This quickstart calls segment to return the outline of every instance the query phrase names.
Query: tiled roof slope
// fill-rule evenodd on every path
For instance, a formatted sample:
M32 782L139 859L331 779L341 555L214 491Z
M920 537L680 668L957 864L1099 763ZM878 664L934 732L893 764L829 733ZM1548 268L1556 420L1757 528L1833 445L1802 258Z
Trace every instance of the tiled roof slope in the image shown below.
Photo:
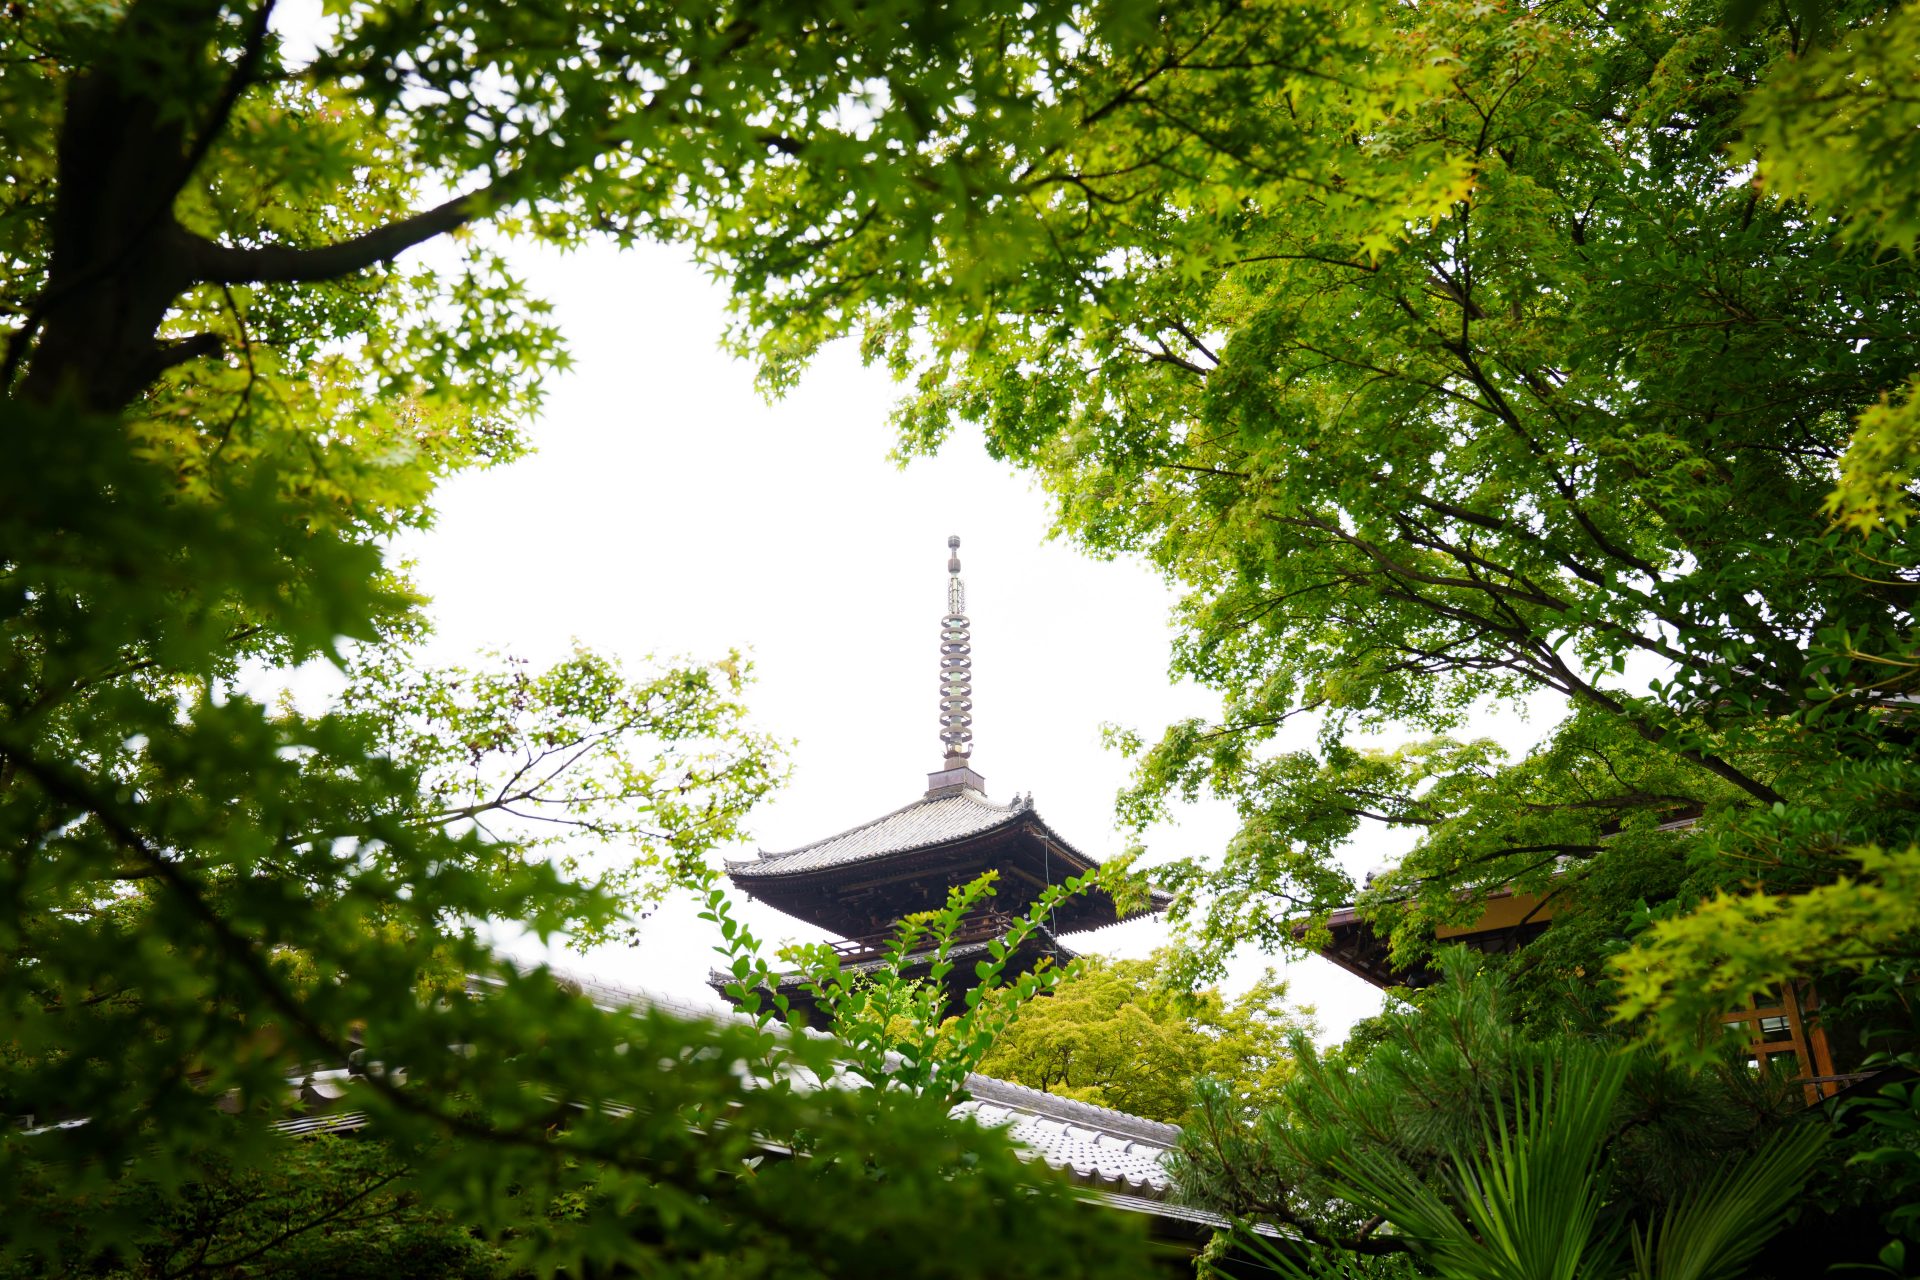
M1078 1181L1104 1190L1162 1199L1172 1189L1165 1165L1166 1157L1180 1134L1177 1127L1054 1095L975 1073L966 1080L970 1098L951 1109L955 1117L969 1115L985 1126L1005 1126L1010 1136L1052 1167L1064 1170Z
M821 870L972 837L1009 825L1031 812L1030 803L1018 799L1009 806L995 803L979 792L969 789L953 794L921 799L881 817L819 841L786 852L762 852L757 859L727 863L728 872L740 878ZM1065 845L1056 835L1054 843Z

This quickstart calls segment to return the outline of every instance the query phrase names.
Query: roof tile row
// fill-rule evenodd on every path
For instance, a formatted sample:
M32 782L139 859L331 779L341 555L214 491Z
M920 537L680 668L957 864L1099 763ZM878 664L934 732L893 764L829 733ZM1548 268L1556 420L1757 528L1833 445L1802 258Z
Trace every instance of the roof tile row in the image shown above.
M864 824L786 852L762 852L756 860L728 861L727 870L735 876L745 878L826 869L972 837L1009 824L1030 810L1023 804L1001 805L970 789L953 794L921 799Z

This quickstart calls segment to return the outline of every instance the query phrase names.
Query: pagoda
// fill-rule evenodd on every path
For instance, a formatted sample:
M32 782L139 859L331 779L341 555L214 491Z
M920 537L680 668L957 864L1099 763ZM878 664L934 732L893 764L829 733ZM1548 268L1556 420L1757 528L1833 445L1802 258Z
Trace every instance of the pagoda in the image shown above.
M1000 804L987 797L985 779L972 768L971 647L957 536L949 538L947 609L941 623L939 721L944 760L929 776L924 794L899 809L801 847L726 864L734 887L789 915L837 935L843 972L855 974L880 968L902 917L944 906L950 891L989 871L997 872L994 892L962 923L948 954L955 963L945 979L948 999L958 1008L976 981L970 957L986 951L1049 886L1083 875L1099 864L1053 830L1036 811L1030 793ZM1063 965L1077 956L1058 936L1094 929L1165 907L1171 895L1154 889L1144 910L1123 911L1106 890L1094 888L1066 897L1011 955L1002 976L1010 980L1045 963ZM795 978L782 978L779 989L797 1009L813 1003ZM931 955L912 956L907 976L925 975ZM715 972L709 981L723 993L731 975Z

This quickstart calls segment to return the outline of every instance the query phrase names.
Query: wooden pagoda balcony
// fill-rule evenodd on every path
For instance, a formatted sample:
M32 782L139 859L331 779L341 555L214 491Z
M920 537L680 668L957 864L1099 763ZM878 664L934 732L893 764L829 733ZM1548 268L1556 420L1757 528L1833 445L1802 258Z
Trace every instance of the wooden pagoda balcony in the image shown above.
M897 925L884 931L843 939L829 944L840 958L843 965L859 964L881 959L886 956L899 931ZM962 920L952 939L953 946L983 941L1003 936L1015 925L1016 917L1010 913L996 910L972 912ZM930 945L916 945L913 955L930 949Z

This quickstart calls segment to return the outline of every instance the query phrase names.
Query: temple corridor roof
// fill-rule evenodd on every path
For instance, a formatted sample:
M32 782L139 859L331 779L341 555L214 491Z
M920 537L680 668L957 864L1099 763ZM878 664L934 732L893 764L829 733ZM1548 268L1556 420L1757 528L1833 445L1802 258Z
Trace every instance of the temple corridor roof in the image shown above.
M1169 1195L1173 1186L1164 1164L1180 1133L1178 1127L975 1073L966 1079L967 1098L950 1109L955 1118L970 1117L980 1124L1001 1127L1024 1147L1029 1158L1039 1159L1089 1187L1159 1200ZM659 1009L682 1017L722 1020L745 1019L747 1015L704 1007L694 1001L572 975L556 975L603 1008Z
M982 1125L1002 1127L1038 1159L1088 1185L1158 1199L1167 1195L1172 1185L1164 1163L1180 1132L1177 1127L975 1073L966 1080L969 1097L952 1108L953 1117L970 1116Z
M1001 1127L1022 1146L1024 1155L1067 1173L1073 1180L1102 1193L1148 1199L1153 1213L1182 1212L1160 1202L1173 1192L1165 1162L1180 1134L1178 1127L975 1073L966 1079L967 1097L949 1111L955 1119L970 1118L983 1125ZM705 1006L694 999L621 986L590 978L555 971L555 977L603 1008L657 1009L683 1018L716 1021L745 1020L747 1014Z

